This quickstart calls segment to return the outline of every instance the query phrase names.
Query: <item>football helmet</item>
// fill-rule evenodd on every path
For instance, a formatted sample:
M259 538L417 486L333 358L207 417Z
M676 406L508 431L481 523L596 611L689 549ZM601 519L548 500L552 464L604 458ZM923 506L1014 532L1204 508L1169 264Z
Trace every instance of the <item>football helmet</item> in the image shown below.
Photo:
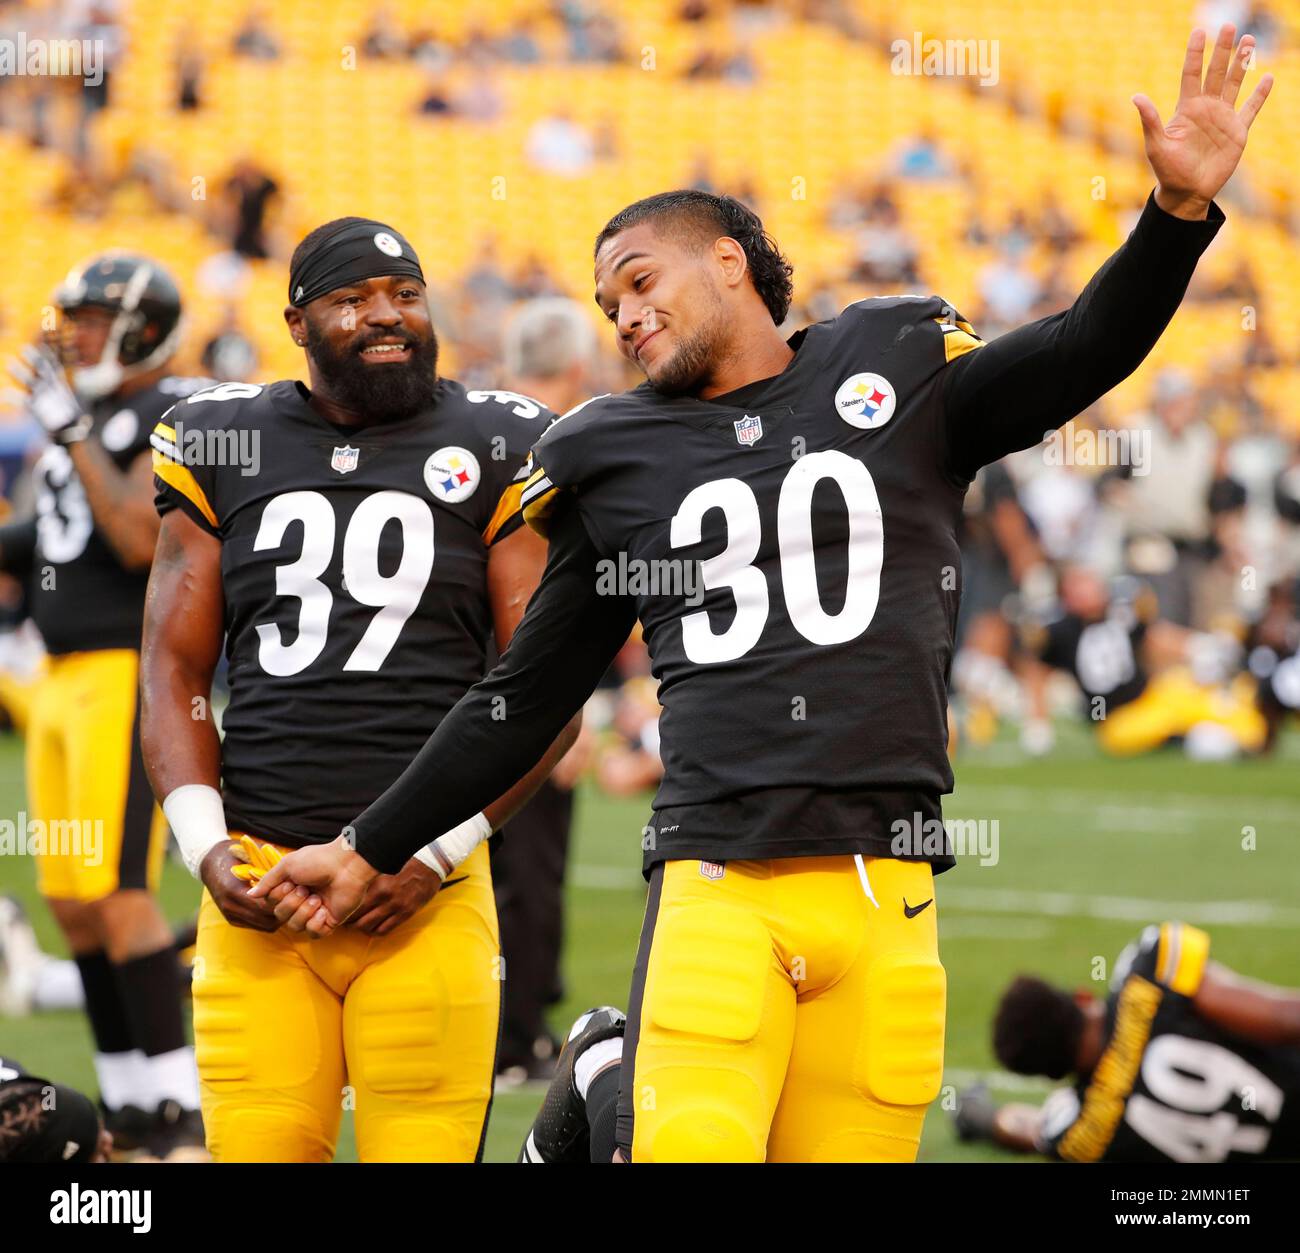
M122 252L109 252L95 256L74 268L57 290L54 301L63 316L56 347L69 370L74 387L80 397L91 401L114 393L125 380L163 365L174 353L180 339L182 306L179 289L169 273L158 263L146 257ZM113 318L98 360L89 363L78 359L71 325L77 311L89 308L106 310Z

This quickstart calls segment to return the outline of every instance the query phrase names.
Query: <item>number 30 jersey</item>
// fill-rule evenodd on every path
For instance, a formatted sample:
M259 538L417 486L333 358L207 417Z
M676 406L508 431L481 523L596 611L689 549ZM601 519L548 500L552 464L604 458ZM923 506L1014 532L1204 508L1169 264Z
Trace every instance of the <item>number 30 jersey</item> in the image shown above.
M230 702L223 720L223 792L231 827L293 844L326 842L397 777L443 716L484 672L492 621L487 590L488 549L518 528L527 451L553 415L528 397L501 391L471 391L442 378L432 407L409 419L359 429L334 427L311 407L306 387L287 380L266 387L230 382L187 398L159 421L152 438L159 512L178 508L221 542Z
M539 442L524 500L528 520L545 527L547 511L570 491L592 543L635 602L659 687L664 778L657 796L647 863L666 857L762 858L854 852L926 859L942 870L952 864L941 827L940 798L954 783L947 756L946 695L959 593L960 556L955 533L967 484L946 465L942 387L946 365L981 343L939 297L867 299L793 337L796 355L782 374L714 398L664 397L645 384L626 394L597 399L556 422Z

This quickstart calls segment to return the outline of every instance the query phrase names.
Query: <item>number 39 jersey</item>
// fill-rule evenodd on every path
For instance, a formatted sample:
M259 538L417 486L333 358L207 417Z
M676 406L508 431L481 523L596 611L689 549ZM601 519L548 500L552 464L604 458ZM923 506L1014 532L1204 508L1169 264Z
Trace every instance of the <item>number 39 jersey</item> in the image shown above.
M467 391L453 380L441 379L433 407L409 419L359 429L334 427L315 411L302 384L286 380L266 387L232 382L192 396L165 415L153 435L158 510L180 509L220 541L230 699L223 721L223 791L229 825L291 844L328 841L398 776L443 716L483 673L492 621L487 591L488 549L522 524L519 504L528 449L553 415L529 398L503 391Z
M1208 960L1210 936L1193 926L1170 922L1148 928L1117 959L1108 1000L1102 1056L1090 1076L1078 1086L1055 1091L1043 1107L1040 1142L1044 1152L1071 1161L1166 1161L1193 1162L1293 1157L1300 1152L1300 1048L1259 1045L1231 1034L1197 1015L1193 1002Z
M139 649L148 570L126 570L96 525L68 449L51 443L43 450L33 469L32 480L38 538L28 598L31 614L50 654L107 649ZM212 383L206 379L166 377L128 396L103 398L91 407L92 428L88 438L99 442L123 473L149 448L150 434L159 418L180 398Z
M662 397L647 384L623 395L596 399L556 422L539 443L524 501L527 517L541 527L562 490L572 491L593 545L636 603L659 688L664 779L654 804L654 860L670 857L761 858L857 852L924 857L940 869L951 865L940 825L940 795L953 787L947 755L946 701L961 564L956 534L966 483L947 468L942 385L946 364L982 344L941 298L902 297L862 301L791 339L796 355L782 374L712 399Z

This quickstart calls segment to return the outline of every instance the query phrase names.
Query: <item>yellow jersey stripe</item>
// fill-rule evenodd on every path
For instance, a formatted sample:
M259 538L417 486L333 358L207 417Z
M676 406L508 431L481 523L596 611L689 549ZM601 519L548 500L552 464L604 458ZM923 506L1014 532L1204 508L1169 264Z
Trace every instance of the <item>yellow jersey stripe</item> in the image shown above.
M983 342L967 330L959 328L945 331L944 337L945 363L950 363L966 353L984 346Z
M1194 996L1199 987L1208 958L1209 946L1209 934L1195 927L1179 923L1166 923L1161 926L1157 955L1156 971L1158 979L1172 990L1184 996Z
M179 462L171 459L155 449L152 455L152 466L155 476L179 492L191 502L214 529L218 528L219 524L215 513L190 469Z
M505 523L519 511L521 497L525 486L524 482L510 485L502 494L492 516L483 532L483 538L486 545L490 546Z
M552 486L548 491L525 504L523 508L524 520L533 530L545 538L548 533L547 520L554 507L559 488Z

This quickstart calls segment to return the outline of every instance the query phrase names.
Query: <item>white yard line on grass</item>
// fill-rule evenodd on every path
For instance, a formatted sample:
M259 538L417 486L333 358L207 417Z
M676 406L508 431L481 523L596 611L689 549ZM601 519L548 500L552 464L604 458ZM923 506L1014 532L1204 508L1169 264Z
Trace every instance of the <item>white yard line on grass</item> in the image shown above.
M1300 910L1259 900L1213 901L1172 901L1077 893L965 887L944 887L940 880L938 895L940 910L953 909L978 913L1019 913L1092 918L1150 923L1173 919L1195 923L1282 928L1300 927Z
M1148 805L1141 793L1110 793L1103 801L1096 792L1073 791L978 784L960 785L954 797L944 802L953 812L1002 805L1051 813L1066 812L1076 816L1087 813L1130 814L1137 818L1169 818L1205 822L1207 810L1227 816L1234 821L1258 822L1264 820L1284 822L1300 827L1300 799L1273 796L1267 797L1230 796L1181 792L1152 794Z

